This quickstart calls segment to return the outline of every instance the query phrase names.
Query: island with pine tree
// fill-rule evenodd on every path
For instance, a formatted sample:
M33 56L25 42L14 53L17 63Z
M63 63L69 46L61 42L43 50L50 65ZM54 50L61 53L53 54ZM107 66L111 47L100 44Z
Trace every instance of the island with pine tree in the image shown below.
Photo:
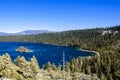
M27 47L21 46L20 47L16 49L16 51L21 52L32 52L32 50L25 48Z

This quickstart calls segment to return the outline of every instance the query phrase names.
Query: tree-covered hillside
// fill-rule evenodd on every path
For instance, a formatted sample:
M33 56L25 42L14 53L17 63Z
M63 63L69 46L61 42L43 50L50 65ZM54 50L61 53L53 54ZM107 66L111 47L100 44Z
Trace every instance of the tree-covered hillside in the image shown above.
M86 49L93 51L95 51L99 52L100 56L94 56L90 58L80 58L80 57L76 59L72 59L71 62L67 63L65 69L67 73L75 73L75 72L88 74L90 75L97 74L98 77L102 80L119 80L120 78L120 26L112 26L114 27L104 28L96 28L92 29L76 30L66 31L53 33L49 33L34 35L15 36L4 36L0 37L0 41L15 41L32 42L44 43L53 44L64 45L69 46ZM47 69L50 67L46 68L43 65L43 69Z
M116 27L102 28L87 29L81 30L75 30L67 31L52 33L48 33L35 35L31 35L15 36L2 36L0 37L0 41L15 41L30 42L36 42L41 43L56 44L61 45L72 46L79 47L87 49L93 50L97 48L100 48L111 45L115 45L115 44L119 43L120 35L119 37L120 33L120 26L114 26Z

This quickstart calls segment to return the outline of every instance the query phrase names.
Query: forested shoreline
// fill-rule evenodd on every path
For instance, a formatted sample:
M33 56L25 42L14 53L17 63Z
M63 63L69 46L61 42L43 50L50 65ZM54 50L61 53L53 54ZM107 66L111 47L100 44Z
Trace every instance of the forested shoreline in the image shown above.
M90 58L83 58L79 57L76 59L72 59L71 62L67 63L66 64L65 71L69 73L74 73L76 72L88 74L90 75L97 74L98 77L102 80L119 80L120 78L120 26L112 26L114 27L104 28L96 28L90 29L78 30L74 30L61 32L51 33L47 33L34 35L30 35L14 36L2 36L0 37L0 41L5 41L28 42L44 43L49 44L55 44L59 45L70 46L84 49L94 51L96 51L100 53L100 56L94 56ZM46 68L44 64L43 69L48 69L49 71L49 67L47 63L47 65ZM77 75L76 78L77 80ZM56 70L55 68L54 70Z

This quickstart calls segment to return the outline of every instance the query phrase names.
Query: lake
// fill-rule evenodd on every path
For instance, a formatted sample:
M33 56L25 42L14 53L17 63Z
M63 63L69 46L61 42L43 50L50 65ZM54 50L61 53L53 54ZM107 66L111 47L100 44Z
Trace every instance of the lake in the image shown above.
M94 53L90 52L81 51L77 49L72 47L62 46L55 45L45 44L36 43L24 42L0 42L0 55L5 54L3 53L8 53L13 61L14 61L15 58L17 58L17 56L24 56L28 62L33 55L34 55L38 61L38 62L40 66L40 67L44 64L46 64L49 60L52 64L53 63L56 65L58 65L58 63L62 64L62 60L63 52L64 50L65 56L65 61L68 62L73 58L77 58L79 56L83 57L90 56L94 55ZM23 46L33 51L33 52L24 53L18 52L15 50L19 47L22 46Z

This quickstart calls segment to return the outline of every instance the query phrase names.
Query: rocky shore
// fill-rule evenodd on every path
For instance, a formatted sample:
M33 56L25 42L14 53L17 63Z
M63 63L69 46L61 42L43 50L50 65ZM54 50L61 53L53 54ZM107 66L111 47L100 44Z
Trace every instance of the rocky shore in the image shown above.
M96 54L98 56L100 56L100 53L96 51L87 50L80 48L79 50L88 52L92 52Z

